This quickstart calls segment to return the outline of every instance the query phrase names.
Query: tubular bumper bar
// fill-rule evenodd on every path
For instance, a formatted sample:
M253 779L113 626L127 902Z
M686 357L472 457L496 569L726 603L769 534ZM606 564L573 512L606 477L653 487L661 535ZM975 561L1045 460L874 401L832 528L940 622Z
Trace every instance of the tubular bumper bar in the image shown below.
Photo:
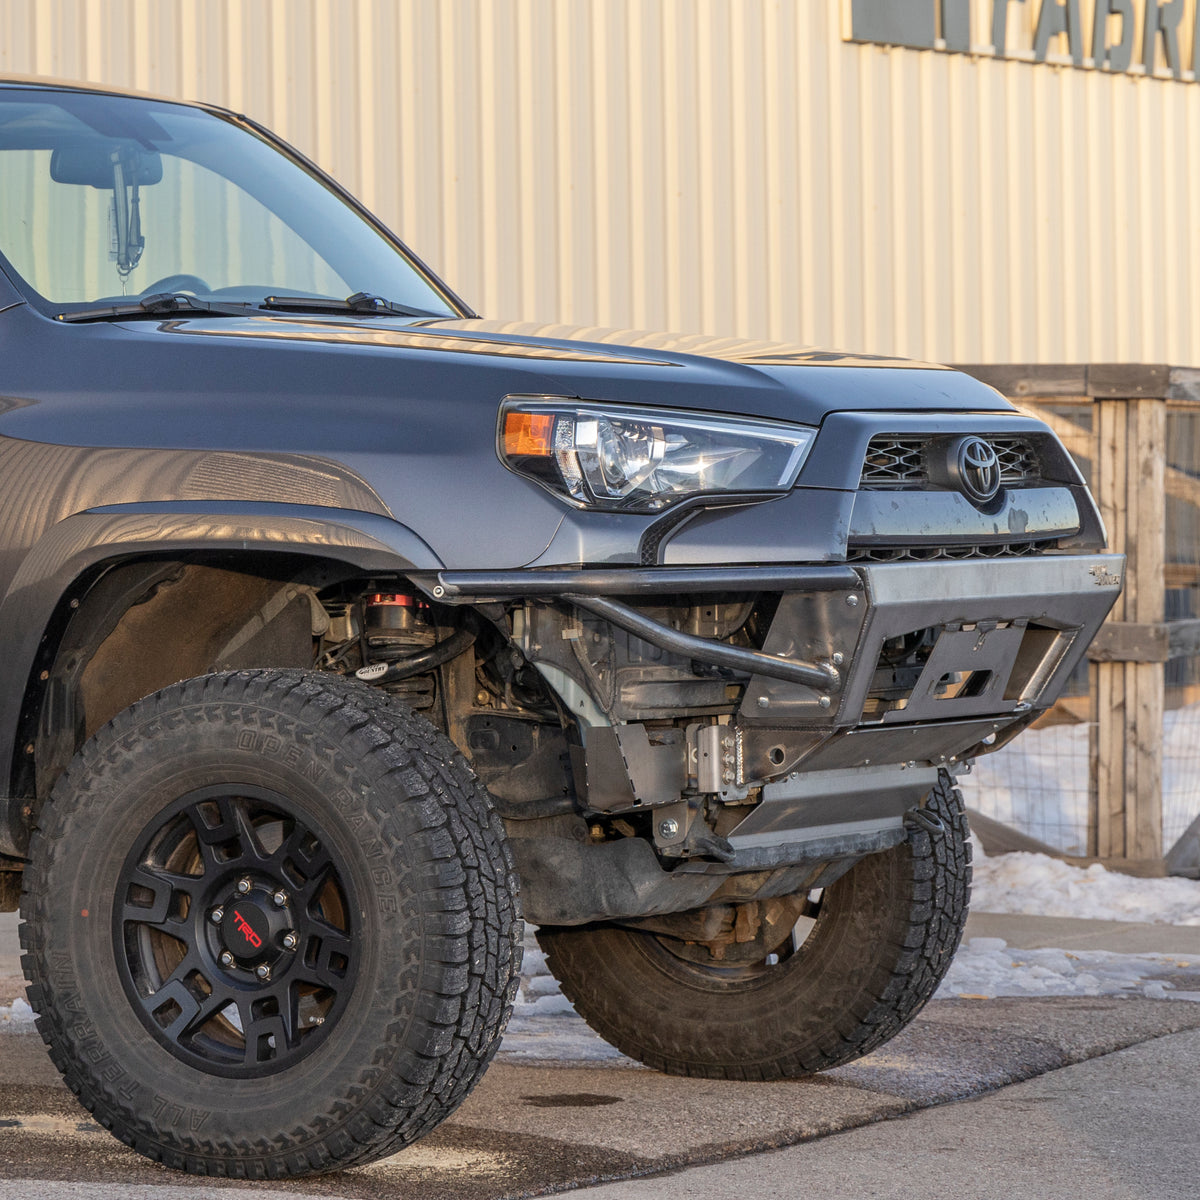
M683 633L646 617L630 607L616 601L565 593L561 599L601 617L659 648L710 664L799 684L825 692L833 691L840 683L839 673L832 665L812 664L781 658Z
M650 618L623 603L610 599L612 595L700 594L732 590L827 592L861 590L863 584L857 573L846 566L794 568L646 569L606 569L592 570L440 572L434 577L414 575L414 580L431 596L443 603L522 597L538 597L566 602L601 617L657 647L708 664L812 688L823 693L833 692L842 682L838 671L830 664L812 663L777 657L680 632Z
M569 604L596 615L666 651L754 676L742 710L747 720L767 721L755 708L770 709L772 724L782 709L798 706L796 716L812 702L843 687L843 680L832 661L811 660L834 646L805 644L799 637L812 622L799 612L790 621L777 618L762 653L684 633L651 618L611 596L693 595L734 590L782 592L802 604L805 595L843 591L856 618L843 632L845 658L857 648L855 670L836 714L823 697L819 706L833 720L859 719L883 641L929 625L946 626L926 678L905 709L886 714L883 723L947 720L964 714L1020 712L1057 696L1066 675L1111 608L1121 582L1124 561L1118 556L1048 556L1039 558L880 565L783 568L612 568L589 570L444 571L410 576L435 600L451 604L529 597ZM1003 696L1029 620L1057 629L1055 645L1037 653L1046 661L1022 685L1020 699ZM956 672L977 670L989 689L950 701L940 700L940 680ZM808 697L778 691L781 685L811 689ZM1013 623L1013 628L987 632L999 622ZM994 644L989 657L979 652L984 643Z
M443 571L433 574L413 573L409 576L433 598L449 604L471 601L525 597L563 598L568 594L610 597L616 595L702 594L734 590L792 592L817 592L862 589L862 580L850 567L836 565L808 567L635 568L552 570Z

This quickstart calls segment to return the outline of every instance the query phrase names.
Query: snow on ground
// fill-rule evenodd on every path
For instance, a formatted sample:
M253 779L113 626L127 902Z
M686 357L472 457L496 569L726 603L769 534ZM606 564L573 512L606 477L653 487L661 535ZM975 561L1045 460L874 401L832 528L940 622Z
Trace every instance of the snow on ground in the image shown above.
M1018 950L998 938L975 937L963 944L937 994L938 999L1014 996L1076 996L1127 995L1200 1001L1200 955L1120 954L1101 951ZM1109 871L1099 865L1081 869L1041 855L1022 853L985 858L976 842L973 911L1200 926L1200 882L1181 879L1140 879ZM551 1059L627 1065L629 1061L593 1033L574 1012L548 972L532 931L526 937L524 977L500 1054L507 1061ZM1178 984L1155 976L1185 976ZM1195 992L1185 980L1189 974L1196 975Z
M27 1001L18 997L9 1005L0 1005L0 1028L14 1032L32 1028L34 1021L34 1013Z
M1183 990L1155 976L1200 972L1200 957L1150 954L1131 955L1097 951L1067 951L1056 949L1022 950L1008 947L1002 938L975 937L963 944L935 997L941 999L1013 996L1060 996L1141 995L1155 999L1186 999L1200 1001L1200 990ZM1200 989L1200 973L1196 974L1195 988Z
M1097 864L1083 869L1040 854L1014 853L984 858L976 841L972 911L1186 926L1200 926L1200 882L1179 878L1143 879L1112 872ZM1200 957L1118 954L1100 951L1022 950L1008 947L1001 938L972 938L961 947L937 995L942 998L966 995L991 996L1141 994L1155 998L1173 997L1200 1000L1200 993L1174 988L1153 976L1200 970Z
M507 1061L552 1059L556 1060L597 1062L612 1061L628 1065L630 1061L593 1032L576 1013L546 968L544 955L538 946L532 927L527 924L521 985L499 1054Z
M1047 916L1194 926L1200 924L1200 882L1181 878L1140 879L1111 872L1098 864L1082 869L1044 855L1022 852L983 858L976 841L972 910L976 912L1037 914Z

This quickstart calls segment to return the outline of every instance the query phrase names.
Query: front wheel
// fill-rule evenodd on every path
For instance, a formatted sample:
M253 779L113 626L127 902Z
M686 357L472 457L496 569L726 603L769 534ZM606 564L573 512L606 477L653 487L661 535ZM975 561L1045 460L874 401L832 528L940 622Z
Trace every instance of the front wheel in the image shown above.
M270 1177L342 1168L393 1153L429 1130L458 1106L487 1067L507 1020L520 962L521 929L512 867L500 822L460 754L424 720L359 685L300 671L246 671L191 680L159 692L122 713L87 743L55 788L32 841L21 932L39 1029L67 1083L103 1125L144 1155L199 1174Z
M970 847L962 802L948 775L943 774L924 806L939 834L920 827L894 849L864 858L809 905L804 895L766 904L788 914L788 919L771 926L768 909L752 914L760 933L747 941L708 945L618 926L540 928L537 935L550 969L581 1016L603 1037L628 1056L667 1073L739 1080L775 1079L805 1075L854 1060L896 1035L932 996L950 964L966 920L970 886Z

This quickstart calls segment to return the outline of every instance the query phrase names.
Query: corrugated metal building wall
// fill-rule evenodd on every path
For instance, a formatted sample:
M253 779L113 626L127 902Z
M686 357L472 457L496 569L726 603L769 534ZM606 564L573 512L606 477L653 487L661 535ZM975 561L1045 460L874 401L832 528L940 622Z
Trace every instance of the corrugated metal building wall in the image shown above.
M269 124L357 192L485 315L763 336L960 362L1133 361L1199 362L1195 314L1200 308L1200 154L1200 84L845 42L842 0L0 0L0 72L85 79L229 105ZM1032 38L1033 4L1013 4L1013 36Z

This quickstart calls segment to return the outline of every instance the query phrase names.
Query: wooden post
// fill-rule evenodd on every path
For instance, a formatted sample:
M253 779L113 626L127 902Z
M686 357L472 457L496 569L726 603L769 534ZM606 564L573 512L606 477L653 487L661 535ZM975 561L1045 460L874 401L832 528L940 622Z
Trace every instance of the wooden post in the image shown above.
M1164 485L1167 373L1163 367L1089 367L1088 394L1094 398L1093 488L1108 531L1110 549L1127 554L1125 584L1109 621L1144 627L1164 621L1165 496ZM1164 664L1160 661L1111 661L1091 664L1093 815L1089 829L1090 853L1104 860L1162 860L1162 763Z
M1165 665L1177 635L1191 637L1196 631L1177 628L1193 622L1165 623L1166 402L1176 379L1200 400L1200 381L1192 373L1155 365L1049 365L961 366L1053 426L1075 456L1091 459L1091 486L1107 528L1109 549L1128 556L1123 592L1090 652L1090 755L1088 856L1133 873L1163 873L1162 776ZM1077 400L1090 399L1093 419L1090 438L1036 405Z

